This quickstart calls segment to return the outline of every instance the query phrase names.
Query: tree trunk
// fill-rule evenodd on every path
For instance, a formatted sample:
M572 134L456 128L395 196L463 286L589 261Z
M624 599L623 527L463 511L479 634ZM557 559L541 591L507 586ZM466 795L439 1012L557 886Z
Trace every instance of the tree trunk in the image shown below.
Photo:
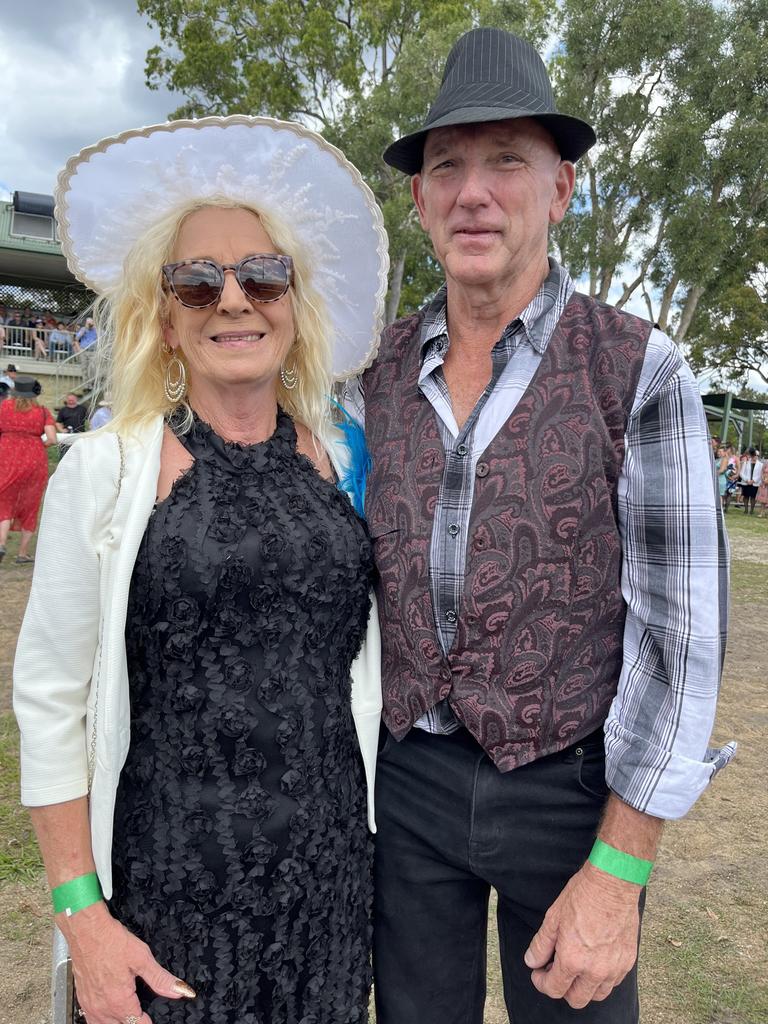
M597 217L599 209L599 197L597 185L597 177L595 169L587 157L589 171L590 195L591 203L593 232L590 242L590 251L589 258L590 272L589 295L594 297L597 290L598 260L597 252L599 239L597 225Z
M684 340L697 307L699 301L705 290L705 285L694 285L688 292L681 316L681 319L674 337L675 344L680 345Z
M661 307L658 321L660 328L666 332L668 324L670 310L674 294L679 282L679 275L675 272L663 291Z
M400 300L405 263L405 255L403 252L395 261L391 269L390 278L390 285L385 305L385 324L387 325L393 322L397 317Z
M602 273L600 287L597 295L597 299L602 302L607 302L615 270L615 266L605 267Z

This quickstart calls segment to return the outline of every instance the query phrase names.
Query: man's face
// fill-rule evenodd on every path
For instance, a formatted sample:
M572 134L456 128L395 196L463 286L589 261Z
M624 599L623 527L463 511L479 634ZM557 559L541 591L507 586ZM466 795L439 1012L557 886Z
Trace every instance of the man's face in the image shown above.
M73 394L66 395L66 405L70 408L74 408L78 403L77 396Z
M465 286L503 285L525 273L545 268L549 223L560 223L567 209L574 185L574 166L562 160L550 134L537 122L529 118L434 129L427 134L422 171L412 179L412 191L423 228L429 233L437 256L448 277Z

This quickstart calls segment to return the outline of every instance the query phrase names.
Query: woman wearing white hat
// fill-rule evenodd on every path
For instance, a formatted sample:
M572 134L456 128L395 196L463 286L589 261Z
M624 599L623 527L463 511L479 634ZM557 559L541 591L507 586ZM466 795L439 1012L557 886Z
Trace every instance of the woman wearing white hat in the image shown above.
M45 506L32 593L18 645L14 700L22 735L22 798L32 811L51 886L56 920L69 942L80 1005L89 1024L204 1022L208 1024L339 1024L367 1020L370 887L369 805L380 707L377 625L368 600L373 556L359 509L361 468L328 414L330 382L357 373L374 355L386 282L386 245L379 211L356 170L322 139L297 125L236 116L170 124L106 140L70 161L59 180L57 214L63 248L75 273L98 294L99 354L108 358L113 421L75 446L52 480ZM64 598L69 617L66 632L42 613L52 589Z

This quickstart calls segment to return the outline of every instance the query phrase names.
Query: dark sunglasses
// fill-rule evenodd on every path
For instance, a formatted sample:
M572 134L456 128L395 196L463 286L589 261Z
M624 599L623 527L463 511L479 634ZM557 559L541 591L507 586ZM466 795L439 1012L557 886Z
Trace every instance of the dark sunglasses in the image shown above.
M186 307L200 309L212 305L218 301L223 290L226 270L233 270L241 288L248 298L260 303L273 302L285 295L293 280L293 259L289 256L274 254L253 254L232 265L222 265L210 259L190 259L162 266L162 271L170 289L179 302Z

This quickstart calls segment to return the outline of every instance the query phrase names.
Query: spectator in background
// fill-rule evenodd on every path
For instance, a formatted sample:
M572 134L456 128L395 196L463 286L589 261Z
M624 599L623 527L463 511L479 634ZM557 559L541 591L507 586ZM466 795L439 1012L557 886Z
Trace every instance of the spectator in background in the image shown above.
M48 355L48 350L44 323L43 319L36 319L31 333L34 349L33 354L35 358L47 359Z
M0 384L4 384L9 388L13 388L15 379L17 374L17 370L15 365L9 362L4 372L0 377Z
M92 381L95 375L95 365L97 334L92 318L87 318L84 327L77 331L75 338L80 356L83 372L84 381L88 382Z
M739 468L739 459L732 444L727 444L725 448L727 459L728 468L726 476L727 483L723 503L723 510L727 513L731 499L736 497L738 484Z
M756 504L760 507L759 518L765 518L768 510L768 459L762 460L762 470L761 479L756 498Z
M77 351L82 352L87 351L95 345L97 340L97 333L92 318L87 318L84 326L77 331L75 338L77 345Z
M72 352L73 341L72 336L67 330L63 322L58 322L49 335L50 349L52 355L63 354L69 356Z
M63 433L79 433L84 432L87 418L87 413L85 407L79 403L78 396L73 393L66 395L65 404L58 411L56 424L57 430Z
M109 396L106 396L98 403L98 407L91 418L90 425L90 430L96 430L104 426L111 421L113 414L111 408L111 401Z
M719 492L722 507L724 512L728 512L728 503L727 488L732 470L729 461L727 446L721 445L717 448L715 466Z
M21 346L26 344L24 323L18 310L13 310L6 324L6 344Z
M758 459L755 447L750 447L741 462L740 473L740 482L745 514L753 514L755 506L758 487L762 483L763 463Z
M38 511L48 476L47 458L44 448L57 443L53 418L48 409L39 405L37 397L41 390L39 382L31 377L18 377L10 397L0 404L0 561L4 557L8 535L11 529L21 531L21 540L16 562L20 564L30 563L34 560L28 553L29 544L36 528ZM40 441L43 434L46 441Z

